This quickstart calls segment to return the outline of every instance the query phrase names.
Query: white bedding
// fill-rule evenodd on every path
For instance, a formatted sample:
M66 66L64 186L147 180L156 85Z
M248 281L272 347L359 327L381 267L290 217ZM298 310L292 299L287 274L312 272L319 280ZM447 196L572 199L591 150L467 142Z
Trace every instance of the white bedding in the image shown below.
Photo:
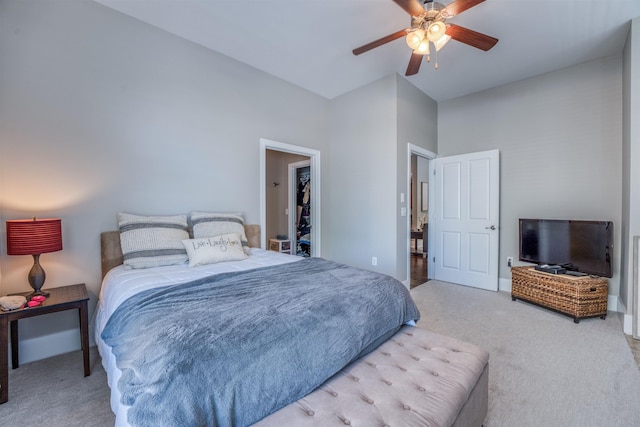
M96 312L95 338L108 379L108 383L111 389L111 407L116 416L116 426L127 426L126 413L127 407L120 403L120 395L117 384L122 372L116 367L115 359L109 347L101 340L100 335L109 318L116 308L131 296L148 289L187 282L214 274L244 270L299 261L304 258L256 248L252 248L250 258L240 261L231 261L190 268L185 264L144 269L126 269L121 265L108 272L103 281Z

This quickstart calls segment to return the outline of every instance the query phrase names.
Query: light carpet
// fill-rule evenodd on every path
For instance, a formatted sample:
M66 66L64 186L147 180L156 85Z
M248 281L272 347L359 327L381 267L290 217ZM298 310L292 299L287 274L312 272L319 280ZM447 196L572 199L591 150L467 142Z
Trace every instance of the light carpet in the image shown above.
M420 327L455 337L478 345L490 351L489 410L485 427L525 427L529 426L562 427L640 426L640 373L624 336L619 314L610 312L605 320L597 318L583 319L576 325L571 318L522 301L512 301L509 293L487 291L435 281L430 281L410 291L422 314Z
M110 408L110 394L105 373L97 350L93 346L90 353L91 376L84 377L83 368L82 351L77 351L25 364L14 370L9 367L9 399L7 403L0 405L0 426L17 426L78 427L82 426L101 427L114 426L115 418Z
M434 281L430 281L410 291L422 313L420 327L459 338L483 347L490 351L489 412L484 427L615 427L640 426L640 374L625 339L619 317L616 313L609 313L605 321L598 318L582 320L578 325L570 318L521 301L512 302L509 294L486 291ZM81 352L75 352L24 365L16 370L10 370L9 402L0 406L0 426L113 426L115 419L109 407L110 394L99 356L92 347L91 359L92 375L83 378Z

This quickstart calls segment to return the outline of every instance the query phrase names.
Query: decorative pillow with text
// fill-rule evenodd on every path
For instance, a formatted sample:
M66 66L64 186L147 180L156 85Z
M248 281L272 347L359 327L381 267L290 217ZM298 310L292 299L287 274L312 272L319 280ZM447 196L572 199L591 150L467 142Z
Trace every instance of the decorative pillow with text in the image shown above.
M189 267L204 265L225 261L245 260L249 256L244 252L240 235L236 233L229 233L211 237L193 239L186 239L182 241L183 245L187 252L189 260Z

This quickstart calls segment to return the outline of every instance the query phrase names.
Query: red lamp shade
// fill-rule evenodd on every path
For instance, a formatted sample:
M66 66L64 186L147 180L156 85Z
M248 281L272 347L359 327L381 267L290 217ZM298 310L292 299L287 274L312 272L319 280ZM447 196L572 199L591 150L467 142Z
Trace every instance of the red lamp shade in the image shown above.
M62 250L61 219L57 218L45 219L35 219L15 220L6 220L7 251L8 255L33 255L58 251Z

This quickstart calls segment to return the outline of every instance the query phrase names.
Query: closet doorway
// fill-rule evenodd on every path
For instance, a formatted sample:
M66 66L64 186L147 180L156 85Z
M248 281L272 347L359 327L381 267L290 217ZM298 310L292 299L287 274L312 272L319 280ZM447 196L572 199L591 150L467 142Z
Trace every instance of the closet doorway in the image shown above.
M269 249L272 240L279 241L281 249L283 240L289 248L288 252L294 255L320 257L320 155L319 151L261 138L261 192L261 247Z

